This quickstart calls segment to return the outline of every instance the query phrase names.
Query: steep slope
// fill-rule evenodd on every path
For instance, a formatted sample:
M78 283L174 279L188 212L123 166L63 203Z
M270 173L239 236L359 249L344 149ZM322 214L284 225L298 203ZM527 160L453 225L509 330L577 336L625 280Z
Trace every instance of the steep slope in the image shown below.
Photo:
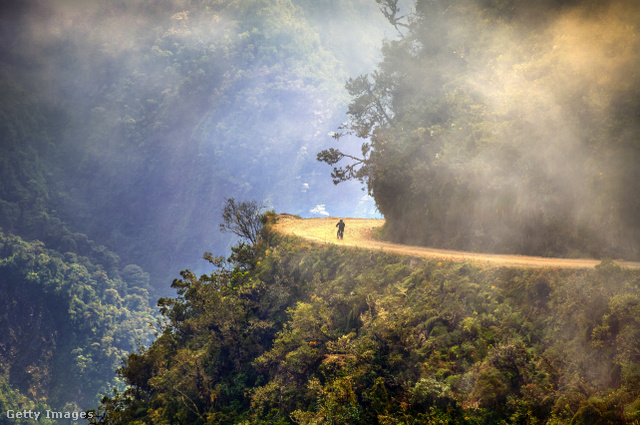
M0 342L0 367L2 379L33 401L60 409L65 407L72 410L87 409L122 383L114 374L123 356L136 349L138 345L150 343L152 329L148 326L156 320L149 303L147 276L138 268L125 268L121 275L90 262L88 258L68 252L64 254L48 249L40 242L27 242L17 237L0 233L0 327L4 336ZM15 411L18 405L7 405Z
M220 268L198 278L187 270L175 284L179 297L160 300L167 323L162 335L146 350L130 355L120 372L131 388L102 403L96 423L265 424L425 424L586 424L597 423L630 424L640 418L640 360L636 354L640 348L640 272L604 263L592 269L489 267L458 261L410 258L380 251L333 245L309 244L306 240L267 231L256 247L239 247L230 263L214 261Z
M138 342L149 343L151 331L148 324L156 319L151 309L149 275L136 265L124 262L112 251L73 229L73 224L63 222L54 206L60 199L61 188L55 160L60 154L55 143L60 135L55 129L56 114L39 100L35 94L19 82L19 60L13 55L1 55L0 60L0 163L0 331L3 336L0 342L0 403L5 411L41 407L76 410L90 407L122 382L114 375L121 357L137 347ZM0 19L0 25L9 18L4 15Z

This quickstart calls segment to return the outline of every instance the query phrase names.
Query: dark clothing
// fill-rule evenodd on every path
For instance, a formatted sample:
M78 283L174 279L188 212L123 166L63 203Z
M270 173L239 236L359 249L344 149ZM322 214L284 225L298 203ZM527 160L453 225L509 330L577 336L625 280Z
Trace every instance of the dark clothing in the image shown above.
M337 237L340 239L343 239L345 224L341 219L336 225L336 227L338 227Z

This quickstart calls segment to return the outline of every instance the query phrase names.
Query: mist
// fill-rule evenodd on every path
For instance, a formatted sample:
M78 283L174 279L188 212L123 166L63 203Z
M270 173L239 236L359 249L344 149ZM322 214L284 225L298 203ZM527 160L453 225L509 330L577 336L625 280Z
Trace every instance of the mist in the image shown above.
M500 192L511 192L519 215L532 218L541 211L550 214L566 215L577 228L584 228L599 233L594 237L606 246L637 245L637 232L629 232L624 218L612 212L627 189L619 178L605 175L638 166L625 163L625 157L638 154L623 139L638 131L635 121L625 123L625 136L611 122L618 119L620 103L637 87L638 39L636 31L638 6L630 2L615 2L595 6L590 2L574 2L567 7L548 8L528 12L545 19L535 25L535 30L513 26L496 27L482 36L489 40L485 56L469 58L466 84L473 96L477 96L486 107L486 114L502 121L518 120L518 129L494 129L494 143L499 145L500 153L490 147L474 160L474 177L479 188L495 186L495 181L500 180ZM604 181L614 182L615 188L600 188ZM519 167L525 161L529 170ZM605 216L607 224L599 222ZM499 237L515 238L510 235Z
M386 40L382 49L383 59L370 75L351 84L352 100L345 134L354 133L366 138L370 148L354 177L363 179L387 221L387 236L397 241L471 250L558 256L637 257L640 232L637 181L638 88L638 5L630 1L610 2L576 1L508 2L498 5L491 2L464 0L451 2L419 1L398 28L399 38ZM354 155L362 142L357 141L341 152Z
M392 27L374 2L297 1L207 5L191 1L142 2L54 0L5 5L3 57L12 77L35 99L48 119L48 160L56 183L47 201L48 213L120 255L123 266L134 262L152 274L152 286L165 288L181 268L204 272L209 265L200 258L206 250L223 256L235 239L219 232L220 206L225 198L255 199L268 209L311 217L335 216L386 217L394 240L439 246L550 255L635 255L640 228L637 224L636 159L638 64L637 7L633 2L547 1L534 4L512 1L499 10L482 1L400 3L403 26ZM376 163L365 187L356 180L333 186L329 167L315 160L318 151L334 146L331 135L345 120L351 96L345 89L345 80L377 70L393 78L387 107L394 123L371 138ZM345 152L359 154L361 140L341 145ZM561 239L572 239L567 249Z
M373 3L365 1L340 5L333 2L296 2L204 5L197 2L178 1L149 4L142 2L92 2L61 0L53 2L30 2L13 12L20 25L12 51L19 57L11 65L23 70L20 81L56 118L54 125L56 155L65 161L57 164L61 187L51 209L73 228L117 252L125 263L137 263L152 274L153 286L166 287L181 268L205 272L209 265L200 258L205 251L224 256L235 239L219 232L220 208L224 198L256 200L269 209L305 216L348 216L379 217L374 200L364 195L358 183L334 187L325 167L317 162L314 154L331 143L328 134L343 120L348 98L343 84L349 76L372 67L380 58L379 47L390 27Z

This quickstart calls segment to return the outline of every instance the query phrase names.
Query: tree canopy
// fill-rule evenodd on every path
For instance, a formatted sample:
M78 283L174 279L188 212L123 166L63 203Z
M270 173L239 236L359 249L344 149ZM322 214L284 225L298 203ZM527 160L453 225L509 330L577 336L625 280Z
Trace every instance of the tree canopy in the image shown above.
M365 184L387 222L386 235L393 240L462 249L542 255L619 257L636 258L640 255L640 194L636 183L640 177L637 115L640 107L638 4L632 1L601 2L587 1L518 1L416 1L397 37L387 40L382 50L383 59L374 71L346 82L352 100L348 110L349 120L333 135L342 146L321 151L317 159L333 166L334 183L358 178ZM392 23L396 2L380 2ZM361 143L361 155L353 153Z
M12 397L14 404L5 399L0 400L15 411L24 396L35 404L48 405L58 409L87 409L95 405L102 397L111 393L113 388L122 388L122 381L113 375L124 355L150 342L156 318L149 304L149 276L134 265L126 266L121 274L114 270L110 272L86 259L71 252L63 254L46 248L42 242L27 242L17 237L0 233L0 327L5 335L0 344L0 363L3 369L1 385L8 388L12 387L23 396Z
M640 418L639 375L640 272L624 269L605 261L594 270L570 270L498 268L435 260L426 261L336 246L311 246L306 242L265 230L250 259L236 260L199 277L186 270L173 284L179 296L160 300L165 327L150 347L129 355L120 371L128 390L104 399L94 423L114 425L167 423L196 424L378 424L587 424L594 423L631 424Z

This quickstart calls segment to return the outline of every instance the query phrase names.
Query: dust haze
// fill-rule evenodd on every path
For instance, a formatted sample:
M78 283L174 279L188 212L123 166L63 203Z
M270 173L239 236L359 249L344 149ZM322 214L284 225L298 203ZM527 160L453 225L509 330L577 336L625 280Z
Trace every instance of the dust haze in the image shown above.
M638 120L629 117L638 117L637 98L640 51L638 28L639 4L631 1L605 2L575 1L571 2L546 2L525 7L525 11L487 27L484 22L449 21L449 34L460 39L460 49L454 53L467 62L466 77L456 83L483 108L471 112L483 116L483 124L468 130L462 112L459 130L470 138L458 141L462 147L472 143L478 155L466 158L465 150L440 152L437 157L451 167L451 173L473 183L473 189L479 197L471 220L488 221L491 215L500 220L496 199L503 197L525 221L529 217L558 214L570 216L577 227L597 232L599 241L610 246L637 246L638 232L627 228L632 214L622 210L633 210L638 192L629 185L637 185L638 166L632 158L638 159ZM512 234L508 221L505 225L495 224L493 238L512 239L522 236ZM471 39L484 47L481 53L464 51ZM479 8L484 2L467 2L469 8ZM619 122L620 118L628 121L621 133ZM485 12L478 9L474 16L482 17ZM441 72L446 73L446 64L441 64ZM450 126L459 128L455 120Z

